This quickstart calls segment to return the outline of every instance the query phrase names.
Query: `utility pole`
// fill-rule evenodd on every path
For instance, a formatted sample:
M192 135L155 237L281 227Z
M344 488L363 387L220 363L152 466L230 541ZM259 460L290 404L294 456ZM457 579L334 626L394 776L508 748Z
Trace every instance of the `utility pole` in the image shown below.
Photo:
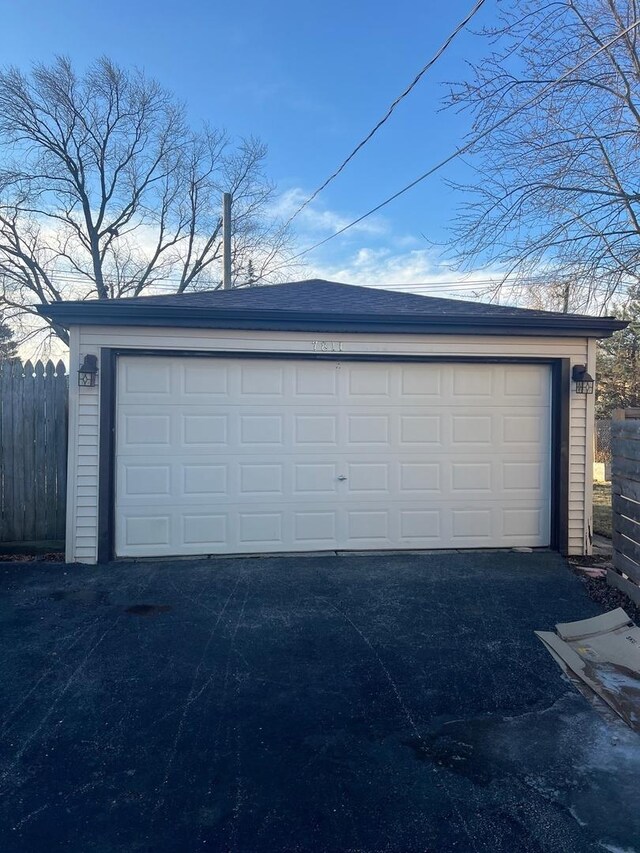
M232 198L231 193L223 193L223 289L229 289L232 287L231 274L231 204Z

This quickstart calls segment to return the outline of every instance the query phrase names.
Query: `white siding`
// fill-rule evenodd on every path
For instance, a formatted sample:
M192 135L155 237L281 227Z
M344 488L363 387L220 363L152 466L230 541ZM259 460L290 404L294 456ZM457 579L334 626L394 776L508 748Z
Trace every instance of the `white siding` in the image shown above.
M585 465L585 470L588 474L585 484L584 519L583 533L585 546L583 553L591 554L593 523L592 519L593 507L593 475L595 442L595 394L587 396L586 403ZM588 339L588 347L587 368L592 377L596 377L596 359L597 343L595 339Z
M141 327L100 327L86 326L72 329L71 364L78 363L88 352L100 356L101 347L165 350L170 349L190 349L204 351L310 353L313 340L340 340L345 353L413 355L571 358L571 364L587 364L593 374L593 347L589 347L587 338L514 337L433 335L393 335L292 332L236 331ZM97 552L99 388L73 388L70 398L70 455L68 489L67 560L80 562L95 563ZM574 554L588 553L591 506L591 476L586 476L592 455L590 441L594 397L576 394L572 385L570 422L569 551Z
M86 354L95 350L81 348L81 327L71 328L70 343L69 444L66 557L67 561L92 563L96 561L97 547L98 463L99 405L99 387L79 388L74 380L76 365L80 364Z

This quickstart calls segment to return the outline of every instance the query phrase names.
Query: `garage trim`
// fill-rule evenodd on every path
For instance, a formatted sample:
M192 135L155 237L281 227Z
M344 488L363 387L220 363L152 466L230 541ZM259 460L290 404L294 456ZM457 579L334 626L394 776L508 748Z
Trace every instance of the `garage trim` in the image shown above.
M99 486L98 491L98 562L108 562L114 558L115 527L115 470L116 378L118 356L173 357L294 360L423 363L540 364L548 365L551 369L551 447L552 457L550 510L551 532L550 547L564 554L568 553L569 473L570 419L569 406L570 358L547 358L463 356L398 355L386 354L267 352L215 350L111 348L102 347L100 363Z

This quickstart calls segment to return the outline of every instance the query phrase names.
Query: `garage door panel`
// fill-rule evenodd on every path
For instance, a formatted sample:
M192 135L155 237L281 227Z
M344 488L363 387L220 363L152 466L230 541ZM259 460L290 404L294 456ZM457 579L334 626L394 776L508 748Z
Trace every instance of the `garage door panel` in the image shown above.
M147 499L151 497L163 498L171 495L171 466L167 464L133 464L121 466L122 477L120 481L121 485L120 496L143 497Z
M467 494L471 492L476 492L492 494L494 487L494 477L492 473L492 461L481 462L468 461L464 462L456 462L451 464L451 492Z
M422 364L413 364L411 365L401 365L399 369L399 387L398 392L401 399L414 402L428 399L436 401L442 394L443 371L425 371Z
M425 540L433 544L441 539L442 529L441 509L422 509L404 509L399 511L400 523L400 536L403 541L419 542L423 548Z
M283 493L283 463L247 462L239 465L240 480L239 489L239 495L241 500L249 496L260 495L268 495L282 497Z
M246 545L256 546L267 545L280 545L284 539L283 532L283 511L240 511L238 516L239 520L239 545Z
M398 445L399 448L410 447L415 450L416 445L441 445L443 432L442 427L442 415L433 413L423 413L405 414L399 413Z
M546 367L510 365L396 364L275 361L263 362L232 359L125 357L118 365L116 452L116 552L125 556L363 548L489 547L548 544L550 475L550 376Z
M279 552L283 550L377 548L507 547L521 545L548 545L548 530L544 521L546 508L542 506L511 510L503 517L504 507L493 506L481 508L446 504L437 507L418 504L387 508L375 502L347 512L326 509L320 505L303 510L297 505L283 504L278 511L262 509L263 505L231 505L222 511L219 506L185 507L178 512L153 514L152 507L121 514L117 521L124 532L119 541L120 548L131 556L149 555L150 548L157 555L187 554ZM500 540L496 540L496 530L500 530Z
M263 457L231 456L203 456L199 462L189 455L176 458L170 463L145 464L120 458L117 477L119 501L138 504L170 496L186 504L210 499L238 501L270 491L285 500L306 502L317 497L341 499L350 494L357 495L358 500L374 501L391 492L399 497L448 500L469 495L505 501L536 498L548 487L549 477L538 463L466 460L416 462L399 460L379 461L364 453L361 457L344 456L330 462L310 457L283 457L280 463L264 463Z
M540 442L546 429L546 422L540 413L530 413L532 414L504 415L502 420L503 432L503 439L504 443L509 445L516 444L527 444L538 445Z
M453 397L461 399L464 405L468 405L470 398L486 402L495 398L495 382L500 379L499 372L491 365L480 366L476 365L459 365L453 371Z
M130 549L141 549L145 552L150 548L163 550L170 547L172 543L171 530L171 514L166 512L155 514L151 512L132 512L121 516L121 528L123 532L123 545Z
M504 537L530 537L539 538L544 532L543 512L541 507L533 508L521 508L503 509L502 516L503 527L502 532Z
M501 486L504 497L517 498L519 494L526 497L529 492L535 495L543 492L548 494L550 483L549 471L546 466L542 466L537 462L522 461L519 457L518 459L503 461L500 467L502 478Z
M284 396L286 383L284 366L280 363L266 361L262 363L258 361L249 361L240 364L240 370L239 399L245 402L254 402L257 398L261 400L267 397L272 398L280 398Z
M341 374L347 378L346 389L346 396L351 404L360 403L368 404L381 402L386 405L390 401L394 389L392 387L391 369L383 365L371 363L350 365L348 369Z
M491 413L483 414L476 414L466 413L462 414L453 414L451 421L451 433L445 446L474 445L490 445L495 443L494 417Z
M145 446L184 444L185 451L199 452L207 447L251 451L251 445L277 445L288 451L305 444L305 451L335 447L338 452L356 450L372 445L391 445L395 451L414 451L417 445L424 445L426 450L453 450L457 453L475 453L484 445L498 451L536 450L540 444L549 441L548 407L543 413L530 407L514 414L507 410L473 408L463 413L428 407L352 408L334 414L317 410L322 406L290 408L261 407L259 413L229 404L222 413L219 407L190 406L186 412L177 405L126 406L126 412L121 409L118 418L119 452L145 452Z
M162 404L173 400L176 391L173 380L173 368L170 362L148 358L141 358L124 362L119 365L118 386L118 396L120 401L124 403L140 404L141 402Z
M220 463L209 463L191 464L185 463L176 466L176 474L181 477L181 487L180 498L204 497L202 498L223 496L227 495L229 490L228 477L228 465Z
M363 461L359 462L350 462L346 464L345 483L346 489L351 495L363 492L368 495L387 494L390 488L390 475L391 463L384 461Z
M548 401L548 390L545 373L534 366L518 365L512 365L504 369L503 387L505 396L515 400L522 399L527 400L527 405L531 405L531 400L535 399L539 403L544 403Z
M294 394L302 400L309 398L316 402L321 399L325 402L337 402L339 391L338 381L339 377L339 371L334 363L328 362L319 365L315 363L298 364L294 366Z
M391 432L390 428L391 414L377 412L375 413L347 413L343 440L347 447L354 446L361 448L375 445L388 447L391 440Z
M199 513L186 513L181 517L182 529L182 544L189 546L195 545L199 547L205 545L213 547L224 545L228 539L228 519L226 513L203 512Z
M238 419L239 430L236 434L240 446L255 445L284 446L284 418L282 414L270 413L272 414L239 414Z
M179 426L180 443L184 449L194 448L197 452L218 447L226 447L229 440L229 419L228 415L200 412L182 413L178 411L173 414L174 426Z
M316 496L320 494L327 496L337 496L338 479L338 466L336 462L295 461L292 462L294 479L292 487L292 494L297 497Z
M306 412L302 414L293 414L294 427L293 436L294 446L303 448L304 452L308 452L314 447L324 451L329 447L336 447L338 442L338 416L333 414L319 414L315 412Z
M367 543L377 542L386 544L394 539L391 529L392 522L390 511L379 507L354 510L347 510L347 539L357 547Z
M118 429L119 436L123 450L129 449L136 452L150 447L152 453L156 453L160 446L169 449L172 445L171 416L162 411L150 412L147 408L122 413L119 420Z
M230 370L226 364L222 364L218 369L214 370L205 361L195 360L187 360L175 366L174 370L178 371L178 389L177 394L179 402L198 405L209 405L228 399L230 390Z
M492 515L496 510L487 506L459 507L454 506L451 511L453 541L459 543L463 541L484 542L489 543L495 529L495 525L492 521Z
M332 548L339 537L338 530L338 516L336 510L319 510L315 511L295 511L293 516L294 526L294 541L301 545L314 545L314 547L323 546Z
M404 496L416 497L416 493L425 494L433 498L433 493L440 493L442 487L441 466L438 461L408 461L398 463L399 473L399 491Z

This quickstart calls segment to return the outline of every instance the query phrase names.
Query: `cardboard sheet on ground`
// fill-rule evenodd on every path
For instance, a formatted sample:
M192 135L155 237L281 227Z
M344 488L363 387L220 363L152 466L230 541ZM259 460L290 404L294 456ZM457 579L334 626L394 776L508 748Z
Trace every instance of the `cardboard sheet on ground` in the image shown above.
M619 608L601 616L569 623L556 624L556 633L535 631L561 668L599 696L634 730L640 733L640 629L631 620L623 609Z

